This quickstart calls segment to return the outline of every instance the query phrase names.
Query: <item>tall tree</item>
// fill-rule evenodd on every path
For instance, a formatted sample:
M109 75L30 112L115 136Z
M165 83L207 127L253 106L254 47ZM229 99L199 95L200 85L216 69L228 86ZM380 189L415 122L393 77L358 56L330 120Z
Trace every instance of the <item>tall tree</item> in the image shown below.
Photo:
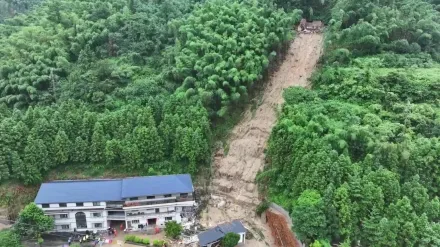
M104 155L106 142L105 140L104 131L102 126L99 122L95 124L91 141L91 147L90 145L91 150L90 155L90 160L93 162L100 162L104 160Z
M77 162L81 162L79 163L85 162L88 158L89 151L89 147L87 141L82 138L83 137L77 136L75 140L71 157L72 161Z
M327 236L327 232L326 228L327 220L326 220L324 204L322 200L321 196L317 191L309 190L305 190L295 202L294 201L292 212L292 218L295 223L293 227L294 232L298 235L299 239L303 241L307 244L311 243L315 240L323 238L324 240Z
M14 231L20 235L23 236L39 237L43 233L50 230L53 230L54 226L54 220L51 216L46 216L41 208L40 208L34 203L30 203L21 211L16 222L14 226Z
M72 145L66 134L63 130L59 130L56 136L54 144L55 146L55 152L56 156L55 159L57 163L58 164L62 164L66 163L69 159L71 151L70 150Z

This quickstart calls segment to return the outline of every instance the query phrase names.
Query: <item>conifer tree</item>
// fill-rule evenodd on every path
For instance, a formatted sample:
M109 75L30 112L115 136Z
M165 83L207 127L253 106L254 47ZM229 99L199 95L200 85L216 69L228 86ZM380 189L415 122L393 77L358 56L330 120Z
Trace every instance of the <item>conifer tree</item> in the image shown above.
M72 145L66 134L63 130L59 130L56 136L54 144L55 146L55 151L56 155L55 159L57 163L58 164L62 164L66 163L69 159L71 153L70 149Z
M102 125L98 122L97 122L93 130L93 134L92 136L90 150L91 148L90 155L90 160L93 162L98 162L98 163L104 160L105 144L106 143L103 129Z
M75 140L71 157L72 161L82 163L86 161L88 159L89 155L89 147L87 141L82 139L79 135Z

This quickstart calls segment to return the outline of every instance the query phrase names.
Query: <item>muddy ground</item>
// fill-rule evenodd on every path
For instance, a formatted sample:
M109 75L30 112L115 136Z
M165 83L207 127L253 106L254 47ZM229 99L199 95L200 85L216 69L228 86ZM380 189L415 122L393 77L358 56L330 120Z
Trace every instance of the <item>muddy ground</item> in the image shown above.
M309 87L309 80L322 52L323 34L299 34L292 42L284 60L280 65L277 71L272 74L268 81L263 93L262 100L256 110L248 109L243 118L232 130L227 145L227 153L222 148L215 154L213 179L209 187L210 199L207 207L202 213L201 224L206 227L212 227L218 224L239 218L245 224L253 229L259 240L252 246L274 246L270 231L267 227L255 214L255 208L260 201L257 186L254 182L257 172L263 169L264 163L264 152L269 135L277 120L277 114L283 102L283 89L293 86Z

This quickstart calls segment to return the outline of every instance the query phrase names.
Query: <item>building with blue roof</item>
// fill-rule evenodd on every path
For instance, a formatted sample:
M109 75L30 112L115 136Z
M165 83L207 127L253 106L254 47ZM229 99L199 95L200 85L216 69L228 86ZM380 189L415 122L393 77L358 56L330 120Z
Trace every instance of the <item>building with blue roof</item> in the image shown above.
M117 179L87 180L76 180L56 181L42 184L34 202L48 215L52 216L55 220L55 231L87 231L104 230L109 227L126 228L133 230L139 230L151 227L163 227L166 221L175 221L180 222L189 220L194 216L195 198L193 184L189 174L140 177Z
M245 243L246 233L246 229L239 220L234 220L234 221L227 223L222 224L203 232L199 234L198 235L199 242L199 246L204 247L209 247L214 246L218 243L224 238L227 233L234 233L239 234L240 238L238 242L239 245Z

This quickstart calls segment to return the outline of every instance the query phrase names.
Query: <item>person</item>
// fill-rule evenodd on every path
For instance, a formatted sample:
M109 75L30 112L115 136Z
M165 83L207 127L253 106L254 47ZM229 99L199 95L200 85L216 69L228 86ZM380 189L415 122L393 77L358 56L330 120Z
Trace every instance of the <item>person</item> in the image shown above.
M69 237L68 242L69 247L70 246L72 241L72 237Z
M120 226L120 229L122 232L124 227L122 223Z
M117 237L117 232L115 228L114 231L115 237Z

